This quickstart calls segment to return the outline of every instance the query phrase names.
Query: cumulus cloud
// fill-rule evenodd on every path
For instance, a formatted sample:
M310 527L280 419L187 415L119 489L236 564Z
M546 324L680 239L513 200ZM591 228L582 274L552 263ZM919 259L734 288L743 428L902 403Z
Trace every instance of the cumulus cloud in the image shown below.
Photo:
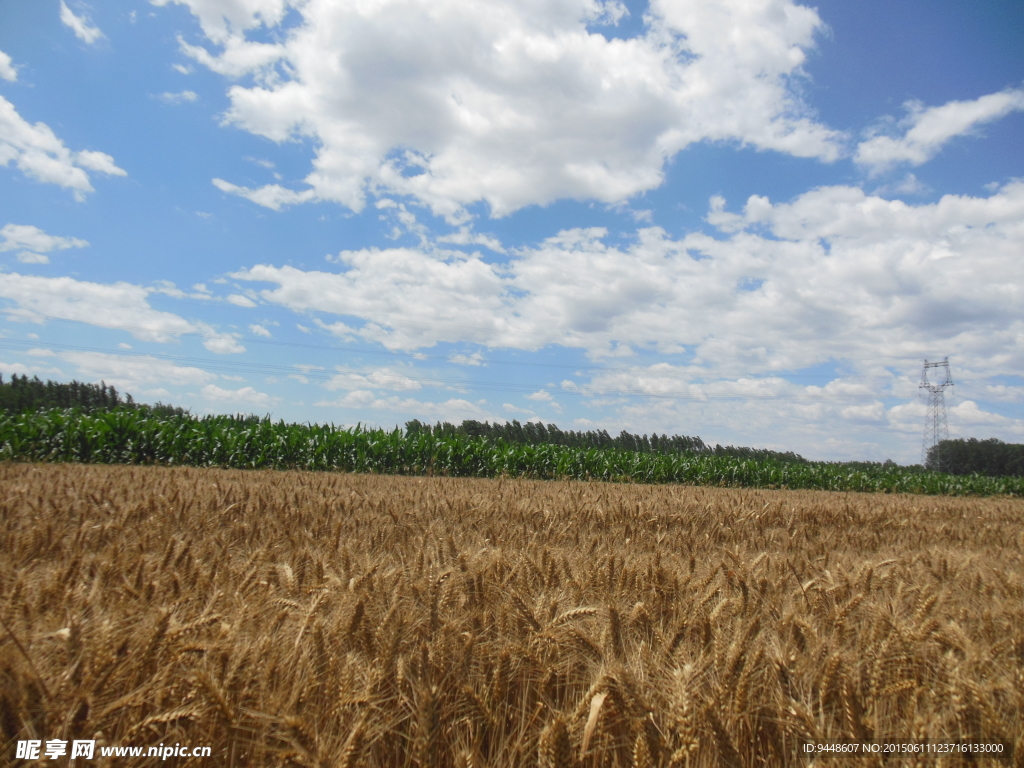
M0 252L19 250L25 251L17 257L24 263L48 263L48 258L44 255L53 251L88 246L88 242L79 238L54 236L49 235L42 230L32 225L20 225L9 223L0 229L0 238L4 238L0 245Z
M231 294L226 297L227 301L232 304L244 308L252 308L256 306L256 303L244 295L238 294Z
M1011 386L999 384L986 386L984 392L988 400L1011 402L1024 402L1024 387L1020 386Z
M360 409L370 407L378 398L371 390L351 390L341 397L331 400L320 400L314 404L319 407L360 408Z
M618 202L661 184L665 163L687 146L699 141L721 141L830 161L841 155L843 136L818 122L792 86L823 24L815 10L788 0L753 2L652 0L641 35L626 39L607 39L592 25L614 23L624 10L621 4L588 0L493 0L474 4L449 0L389 0L368 4L258 0L173 0L192 9L211 47L180 42L185 55L225 76L254 75L253 83L231 85L226 122L278 142L299 138L315 139L317 153L303 190L290 190L275 184L254 190L216 179L217 187L271 208L317 200L335 201L358 212L371 194L409 195L454 221L465 221L465 206L484 201L496 217L525 206L569 198ZM266 30L278 27L277 42L266 42Z
M364 338L382 343L392 349L413 349L434 344L443 337L454 341L462 339L484 343L493 338L505 323L502 279L493 267L478 258L439 258L414 249L371 249L356 251L342 251L336 259L347 269L341 273L305 271L289 266L279 267L259 265L234 274L235 279L278 283L278 288L259 291L260 297L269 303L280 304L302 312L311 311L361 318L367 321L357 330L344 323L328 328L342 337L357 331ZM398 324L393 324L393 318L401 318Z
M319 407L344 408L353 408L363 412L368 410L400 415L404 418L415 418L447 421L456 423L469 419L496 422L505 422L505 418L494 414L480 404L474 403L461 398L452 398L442 402L423 401L412 398L405 398L394 395L385 397L378 397L370 390L353 390L339 399L318 401L315 405Z
M121 176L126 176L127 172L116 166L113 157L108 154L102 152L85 150L75 153L75 163L83 168L110 175Z
M901 136L875 135L858 144L854 158L856 162L868 167L875 174L901 163L920 165L931 159L953 138L973 132L978 126L997 120L1013 112L1024 110L1024 89L1009 89L968 101L951 101L943 105L929 108L917 101L907 102L904 106L909 114L897 125L904 130Z
M236 185L218 178L213 178L212 183L223 192L239 196L249 200L259 205L278 211L283 207L313 200L316 196L315 192L311 190L296 192L275 184L253 189Z
M288 0L151 0L154 6L165 6L172 2L188 6L198 19L206 36L213 42L222 44L246 31L263 25L274 26L281 22L289 4Z
M16 374L22 376L55 375L59 376L63 375L63 371L59 368L51 366L41 366L34 362L28 365L18 362L8 362L0 359L0 373L9 376Z
M70 9L63 0L61 0L60 7L60 18L61 22L72 30L77 38L90 45L103 37L103 34L97 27L93 26L85 16L76 16Z
M258 324L250 324L249 327L249 331L255 335L267 338L271 338L272 336L271 332L263 326Z
M314 316L323 326L398 350L413 350L444 342L533 350L550 345L582 349L595 358L646 349L693 355L689 372L649 370L629 388L651 394L682 391L697 374L725 379L731 374L798 370L841 358L855 371L918 368L921 359L948 355L982 377L1024 369L1024 265L1018 256L1024 247L1024 182L1012 182L987 197L948 195L934 203L914 205L870 195L857 187L820 187L783 204L752 196L739 211L729 212L727 200L713 202L724 237L695 232L675 240L656 226L639 230L632 244L611 247L602 228L568 230L493 264L476 256L406 248L341 251L338 271L304 271L291 266L256 265L231 276L241 281L270 284L258 291L261 300ZM760 378L734 383L738 395L776 394L785 381ZM833 388L800 396L864 398L871 392ZM903 382L889 393L916 397L916 382Z
M17 79L17 71L13 64L9 55L2 51L0 51L0 78L9 82L15 82Z
M236 390L230 390L219 387L213 384L208 384L202 388L201 394L204 399L219 404L234 404L259 408L270 408L281 399L258 391L250 386L243 387Z
M448 362L459 365L476 367L486 365L483 356L479 351L468 355L464 354L455 354L448 357Z
M221 332L206 323L189 321L175 314L154 309L148 302L149 293L168 292L164 289L144 287L124 282L105 284L77 280L70 277L43 277L6 273L0 284L0 297L15 303L10 316L33 322L42 322L48 319L70 320L98 326L123 329L142 341L167 342L187 333L201 334L205 348L220 354L239 353L246 350L238 341L238 334Z
M207 383L217 379L216 375L195 366L184 366L150 355L123 355L88 352L60 352L57 357L74 365L77 371L77 377L85 381L104 381L132 394L157 385L193 386Z
M330 390L344 389L344 390L383 389L395 391L415 391L422 388L421 383L401 372L390 368L381 368L363 372L341 369L323 386Z
M199 97L194 91L188 90L179 92L164 92L160 94L158 98L162 101L168 104L174 105L191 102L195 102Z
M20 315L28 319L41 321L46 318L72 320L103 326L124 327L138 339L149 341L168 341L178 335L197 331L197 327L177 315L153 309L147 301L148 289L124 282L105 284L76 280L70 277L48 278L7 273L0 283L0 296L16 303Z
M979 407L975 401L966 400L949 409L952 416L966 426L1000 426L1008 424L1014 421L998 414L988 412Z
M841 410L841 414L844 418L852 421L870 423L885 423L886 417L884 404L880 401L876 401L863 405L853 405L845 407Z
M246 348L237 341L237 334L218 333L211 331L206 331L203 343L204 347L209 351L219 354L236 354L246 351Z
M28 251L24 251L16 255L17 260L22 263L29 264L48 264L50 260L45 254L41 254Z
M111 156L101 152L87 150L76 152L69 150L47 125L41 122L30 124L17 112L13 104L0 95L0 166L6 166L13 162L25 175L45 183L52 183L72 190L78 200L84 199L84 194L93 191L86 169L110 175L125 176L126 172L117 166Z
M485 234L473 232L468 226L461 226L458 232L442 236L437 238L437 242L442 243L448 243L460 245L481 245L494 252L502 254L506 253L505 249L497 238Z

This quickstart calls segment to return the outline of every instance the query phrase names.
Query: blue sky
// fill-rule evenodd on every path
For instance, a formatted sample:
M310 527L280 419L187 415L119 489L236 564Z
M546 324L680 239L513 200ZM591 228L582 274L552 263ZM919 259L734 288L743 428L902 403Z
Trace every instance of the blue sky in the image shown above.
M0 372L112 383L140 400L178 403L198 413L245 411L291 420L393 426L407 421L537 419L567 428L698 435L706 441L793 450L816 459L919 460L925 410L918 386L922 361L949 357L956 387L948 396L950 434L1024 442L1024 7L1018 2L825 2L812 6L786 0L458 0L160 0L116 3L7 0L0 4Z

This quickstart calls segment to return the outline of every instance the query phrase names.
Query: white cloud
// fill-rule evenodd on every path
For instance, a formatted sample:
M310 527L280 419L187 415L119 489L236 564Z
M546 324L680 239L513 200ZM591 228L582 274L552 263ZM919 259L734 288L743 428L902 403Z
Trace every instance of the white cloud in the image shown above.
M268 329L261 325L257 324L250 324L249 327L250 332L255 335L267 338L271 338L272 334Z
M85 381L104 381L132 394L156 385L184 386L205 384L216 379L216 375L194 366L184 366L156 357L145 355L122 355L87 352L64 352L59 354L59 358L73 364L77 370L77 377Z
M166 342L181 334L199 331L198 327L174 314L153 309L147 301L149 289L123 282L104 284L76 280L70 277L49 278L7 273L0 282L0 297L16 302L21 317L40 322L47 318L71 320L102 326L123 328L140 340Z
M155 280L152 285L148 290L151 292L166 295L175 298L183 299L185 298L201 300L209 300L211 297L206 290L200 290L190 294L176 287L175 283L165 280Z
M1008 425L1014 421L1003 416L982 410L973 400L967 400L949 409L950 415L966 426Z
M17 307L9 313L11 317L34 322L43 322L48 319L70 320L98 326L125 330L142 341L169 342L182 334L193 333L201 335L205 349L220 354L244 353L245 347L238 342L239 334L222 332L207 323L189 321L175 314L154 309L147 303L150 292L186 296L169 283L149 288L123 282L104 284L76 280L70 277L41 277L7 273L0 282L0 297L13 301Z
M25 121L10 102L0 95L0 166L6 166L13 162L25 175L45 183L53 183L72 190L78 200L83 200L85 193L93 191L86 169L112 175L125 176L126 172L115 165L112 157L102 152L89 151L71 152L47 125L41 122L32 125Z
M458 365L471 366L475 367L485 365L483 356L480 352L476 352L469 355L463 354L456 354L452 355L448 358L448 362Z
M35 363L28 365L21 363L11 363L0 359L0 373L10 376L15 374L23 376L52 375L59 376L63 375L63 371L58 368L50 366L41 366Z
M207 384L201 391L202 397L209 401L220 403L232 403L248 407L267 408L273 407L280 399L258 391L250 386L243 387L236 390L229 390L221 388L213 384Z
M450 243L460 245L481 245L495 252L503 254L507 252L497 238L485 234L472 232L468 226L462 226L458 232L436 238L439 243Z
M340 369L338 373L332 376L329 382L324 385L328 390L339 390L386 389L394 391L415 391L422 388L420 382L390 368L381 368L372 371L362 372Z
M194 91L188 90L178 92L164 92L160 94L158 98L168 104L175 105L188 102L194 102L198 99L198 95Z
M911 401L894 406L888 410L889 427L906 434L920 436L922 432L922 427L928 411L927 407L922 401Z
M78 38L87 44L91 45L104 36L102 32L96 27L91 25L88 19L84 16L77 16L71 11L63 0L61 0L60 7L60 18L61 22L71 29Z
M358 409L361 415L368 411L380 411L397 416L401 420L412 418L443 421L458 423L467 419L496 422L504 422L506 419L491 412L483 407L484 403L476 404L461 398L454 398L441 402L422 401L411 398L404 398L397 396L379 397L369 390L354 390L335 400L324 400L314 403L319 407ZM362 420L366 421L365 416L361 416Z
M238 186L215 177L211 182L223 192L240 196L262 206L278 211L283 207L313 200L317 197L312 190L301 192L295 192L275 184L254 189Z
M526 396L526 399L528 399L536 401L549 402L553 400L553 398L551 394L544 390L540 390Z
M535 417L535 412L531 410L522 408L510 403L504 403L502 407L505 412L524 415L532 417L531 420Z
M0 50L0 78L9 82L15 82L17 79L17 70L12 63L10 56L4 52Z
M337 258L348 269L341 274L300 270L293 267L257 266L232 275L239 280L277 282L278 289L260 291L260 297L266 302L285 305L300 311L317 311L365 318L368 322L357 331L362 337L380 342L393 349L412 349L433 344L442 337L487 342L504 323L502 280L493 267L476 258L439 258L411 249L375 249L342 251ZM341 336L354 331L347 324L337 329Z
M27 264L48 264L50 260L48 256L28 251L25 251L18 254L16 258L19 262Z
M857 163L868 166L875 174L902 162L920 166L936 155L946 143L955 137L971 133L980 125L997 120L1015 111L1024 111L1024 89L1009 89L968 101L952 101L940 106L927 108L918 101L906 102L907 117L899 123L899 127L907 129L899 136L877 135L858 144L854 159Z
M154 6L164 6L171 2L188 6L197 17L206 36L216 43L224 43L243 32L263 25L274 26L281 22L289 4L288 0L150 0Z
M742 2L652 0L641 36L610 40L587 25L615 23L624 10L621 4L584 0L496 0L476 4L452 0L382 0L372 3L300 2L296 0L173 0L192 9L214 49L180 42L184 54L225 76L256 75L253 85L232 84L226 122L278 142L300 137L316 140L316 158L302 191L273 185L253 190L216 179L217 187L271 208L317 200L334 201L359 211L370 194L411 195L453 221L465 220L465 206L483 200L495 216L562 198L594 199L615 204L660 184L665 163L687 146L699 141L722 141L830 161L841 155L843 136L817 122L792 85L824 24L814 9L786 0ZM272 44L265 41L265 30L282 24L290 10L292 21ZM259 27L259 41L246 36Z
M989 385L985 387L986 399L995 401L1014 402L1024 402L1024 387L1020 386L994 385Z
M874 195L884 196L897 195L922 195L931 191L930 187L922 182L912 173L907 173L902 179L892 184L884 185L873 192Z
M75 154L75 163L79 166L105 174L119 176L127 176L127 172L115 165L113 157L105 153L96 151L80 151Z
M915 205L874 196L854 187L821 187L782 204L756 195L734 214L723 199L714 206L726 236L716 238L697 231L677 240L655 227L639 230L630 245L609 246L604 229L567 230L532 247L515 250L504 263L489 263L477 257L400 248L341 252L337 272L259 265L232 275L237 280L270 283L258 293L263 301L313 315L324 327L409 352L444 342L532 350L550 345L582 349L595 358L636 349L692 354L687 365L631 366L587 378L577 373L561 390L593 397L616 392L637 393L655 400L630 413L641 423L692 429L691 403L737 433L749 434L758 423L775 435L782 415L822 431L814 441L799 439L816 450L839 451L826 440L845 424L870 426L888 419L892 429L920 432L922 420L909 411L878 410L886 397L916 397L921 360L950 355L957 371L972 370L975 380L1024 369L1024 261L1024 182L1012 182L986 197L948 195L934 203ZM849 373L824 386L795 385L777 372L800 370L838 360ZM763 411L766 398L774 406L758 417L733 403L746 402ZM661 412L660 397L677 411Z
M23 249L33 251L38 254L47 253L57 250L85 247L89 245L87 241L72 237L64 237L49 235L42 230L32 225L9 224L0 229L0 237L4 238L0 245L0 252Z
M841 410L841 414L844 418L852 421L872 423L885 423L886 419L886 415L884 404L880 401L876 401L868 404L853 406L847 406Z
M204 347L209 351L219 354L234 354L246 351L246 348L237 341L237 334L216 333L208 330L203 342Z
M315 403L316 406L321 407L358 408L364 408L369 407L377 400L377 396L371 391L367 390L353 390L348 392L343 396L334 400L322 400Z
M226 300L233 305L245 308L252 308L258 305L254 302L244 295L236 294L232 294L227 296Z
M258 42L248 42L239 36L231 36L223 44L223 52L219 55L212 55L205 47L189 45L181 36L178 40L182 52L204 66L219 74L232 78L239 78L250 73L268 70L285 57L286 51L283 45Z

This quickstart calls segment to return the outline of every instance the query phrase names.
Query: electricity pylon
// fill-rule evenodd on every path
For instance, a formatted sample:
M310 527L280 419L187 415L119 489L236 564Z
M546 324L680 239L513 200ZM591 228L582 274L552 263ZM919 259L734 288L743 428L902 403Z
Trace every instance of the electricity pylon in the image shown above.
M941 362L929 362L925 359L921 381L919 388L928 390L928 409L926 415L922 451L922 465L927 465L929 451L941 441L949 438L944 395L944 390L954 385L949 368L948 356ZM936 372L940 377L944 371L944 379L935 383L929 382L928 375L929 369L942 369ZM943 469L938 465L937 469Z

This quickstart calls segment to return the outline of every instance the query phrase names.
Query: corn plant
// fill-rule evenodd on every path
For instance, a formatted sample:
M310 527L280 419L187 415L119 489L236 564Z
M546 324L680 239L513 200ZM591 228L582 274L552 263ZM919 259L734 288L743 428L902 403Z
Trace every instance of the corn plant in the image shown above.
M516 477L766 488L957 495L1024 495L1024 477L965 476L915 471L895 465L848 464L824 462L785 462L770 458L745 458L704 453L658 454L611 448L579 448L552 444L532 445L458 434L440 434L312 424L293 424L250 416L208 416L200 418L185 414L156 414L140 410L118 409L106 411L54 410L0 416L0 458L11 460L115 464L170 465L255 469L297 469L407 475L442 475L456 477Z

